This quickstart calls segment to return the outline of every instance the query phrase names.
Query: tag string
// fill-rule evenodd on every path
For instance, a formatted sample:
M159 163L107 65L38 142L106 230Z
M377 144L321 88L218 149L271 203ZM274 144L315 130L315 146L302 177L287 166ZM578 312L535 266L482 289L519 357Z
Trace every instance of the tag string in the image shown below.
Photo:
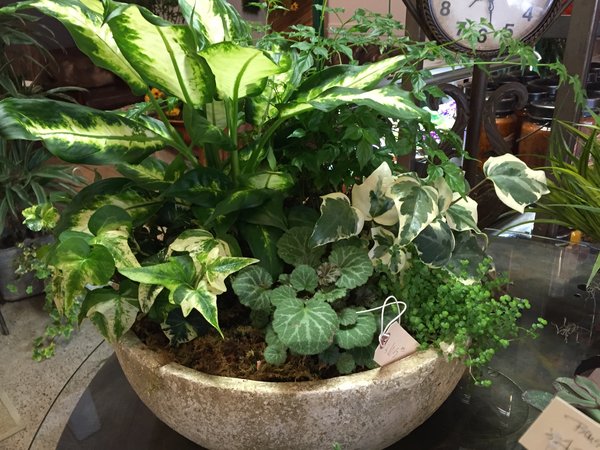
M400 325L400 320L402 316L405 312L407 308L407 304L403 302L398 300L395 296L391 295L384 300L383 305L377 307L362 311L358 311L357 314L366 313L381 310L380 324L380 328L379 343L383 346L385 342L389 337L388 331L392 324L397 320ZM386 307L390 306L393 302L399 309L399 313L384 327L384 314Z

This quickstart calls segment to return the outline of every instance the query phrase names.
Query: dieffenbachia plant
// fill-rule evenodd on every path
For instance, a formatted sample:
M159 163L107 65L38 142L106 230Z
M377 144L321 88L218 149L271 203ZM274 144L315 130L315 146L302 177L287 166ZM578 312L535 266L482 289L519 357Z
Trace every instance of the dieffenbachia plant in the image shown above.
M401 55L363 66L339 65L305 77L309 66L296 64L296 51L273 46L267 51L252 45L248 27L226 0L179 0L179 6L187 24L173 25L139 6L106 0L30 0L0 9L0 15L32 7L62 22L78 46L96 65L113 72L128 84L133 92L142 96L154 86L181 101L188 141L174 128L153 96L149 94L154 116L124 111L101 111L84 106L46 99L7 99L0 101L0 135L5 138L39 141L57 157L76 164L113 164L124 177L97 181L81 191L62 213L56 231L58 239L47 254L47 263L53 271L52 288L57 308L63 313L81 304L82 314L94 321L109 340L118 339L141 313L159 322L173 343L194 338L194 323L206 322L219 331L216 299L226 291L225 277L256 261L276 278L287 264L277 253L277 240L291 228L284 215L285 202L294 188L295 178L280 166L274 139L279 130L287 134L286 124L312 112L334 112L345 106L367 108L378 115L403 122L428 120L429 113L414 104L409 94L395 84L381 86L387 76L413 68L410 59ZM173 148L178 156L168 164L154 156L156 151ZM199 164L198 150L206 156L207 166ZM251 126L252 133L244 133L239 125Z

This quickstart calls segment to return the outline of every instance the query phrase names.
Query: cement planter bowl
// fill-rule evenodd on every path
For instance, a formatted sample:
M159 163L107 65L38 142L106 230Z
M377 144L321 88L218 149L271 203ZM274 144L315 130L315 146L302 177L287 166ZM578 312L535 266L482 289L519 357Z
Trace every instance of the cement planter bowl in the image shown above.
M339 443L344 450L382 449L399 440L425 421L447 398L458 382L464 370L460 361L449 362L433 350L421 351L385 367L322 381L271 383L208 375L171 362L145 346L133 333L129 332L115 347L120 364L129 382L140 398L157 417L179 433L203 447L216 450L323 449L333 448L333 443Z

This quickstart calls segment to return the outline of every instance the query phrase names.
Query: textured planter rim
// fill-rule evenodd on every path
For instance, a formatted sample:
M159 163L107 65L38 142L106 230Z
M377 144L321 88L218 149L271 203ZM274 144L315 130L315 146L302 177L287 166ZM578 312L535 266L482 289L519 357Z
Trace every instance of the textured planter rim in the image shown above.
M128 332L114 348L127 379L140 398L156 416L176 431L202 446L211 449L265 449L291 448L295 450L332 448L333 443L340 443L343 449L381 449L396 442L425 421L448 397L462 376L465 368L460 360L447 361L446 357L433 349L424 350L380 368L318 381L286 382L265 382L206 374L170 361L168 357L149 349L132 332ZM402 420L404 412L410 415L410 420ZM418 404L411 403L413 397L419 398Z

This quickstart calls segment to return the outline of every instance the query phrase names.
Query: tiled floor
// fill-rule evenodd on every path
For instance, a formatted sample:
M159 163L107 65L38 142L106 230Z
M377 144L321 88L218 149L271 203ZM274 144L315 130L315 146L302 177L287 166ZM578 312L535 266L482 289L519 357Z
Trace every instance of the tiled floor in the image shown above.
M0 308L10 331L8 336L0 335L0 390L6 392L14 405L25 427L23 430L0 442L0 450L45 450L54 449L70 414L84 389L112 351L89 322L85 323L69 342L58 347L54 358L41 362L34 362L31 357L33 339L41 334L48 320L46 313L42 310L43 299L37 297L16 302L4 303Z

